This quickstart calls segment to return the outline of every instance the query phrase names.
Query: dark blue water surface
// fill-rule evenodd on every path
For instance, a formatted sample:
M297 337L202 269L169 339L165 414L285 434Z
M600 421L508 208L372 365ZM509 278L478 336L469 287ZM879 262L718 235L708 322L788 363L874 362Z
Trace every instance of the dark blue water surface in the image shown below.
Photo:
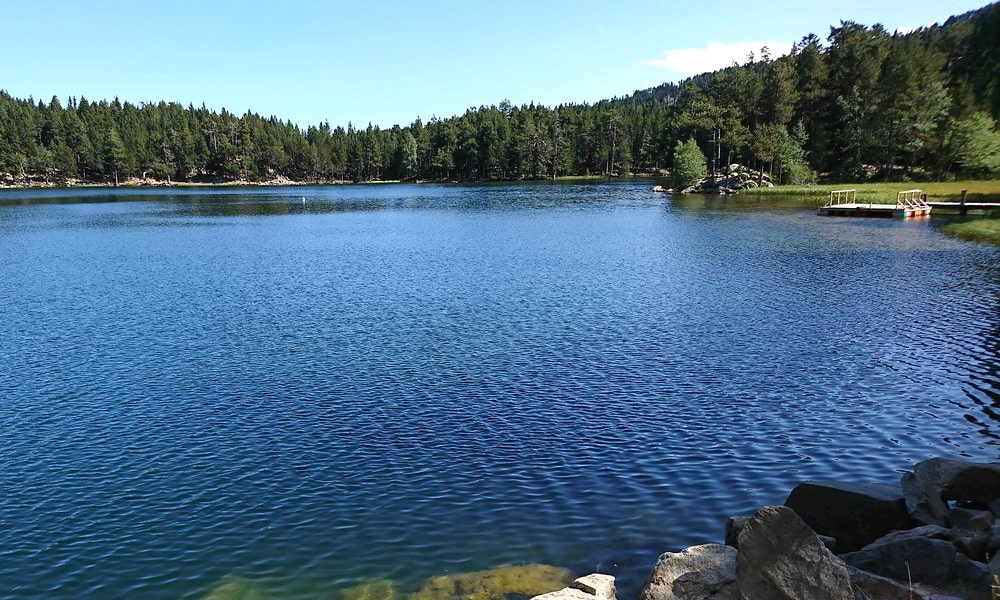
M997 459L1000 403L1000 251L943 237L935 222L820 218L810 209L741 208L738 201L673 200L649 191L649 182L478 186L362 186L160 191L6 191L0 198L0 597L198 598L230 574L252 579L275 598L331 598L341 588L372 578L390 578L405 592L430 576L533 561L617 575L622 598L632 598L660 552L721 538L724 518L783 501L794 483L807 479L894 481L912 463L934 455Z

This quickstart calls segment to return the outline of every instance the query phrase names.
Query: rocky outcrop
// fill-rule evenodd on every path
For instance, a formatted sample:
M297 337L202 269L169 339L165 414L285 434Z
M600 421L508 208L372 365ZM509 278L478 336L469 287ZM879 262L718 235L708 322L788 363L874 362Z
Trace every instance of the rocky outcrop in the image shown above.
M889 485L858 483L806 482L795 487L784 504L793 509L815 532L835 538L839 551L850 551L859 549L891 531L910 527L911 520L901 489Z
M855 600L846 565L829 551L804 521L791 508L774 506L763 508L745 524L739 536L739 548L737 562L737 584L743 598L777 600L797 600L805 598L822 598L832 600Z
M763 187L775 187L768 173L754 170L739 164L730 164L724 173L707 177L693 185L682 189L665 188L658 185L653 188L653 192L680 193L734 194L742 190L753 189Z
M660 556L649 578L639 595L639 600L739 600L739 594L736 585L736 574L737 552L735 548L726 545L708 544L688 548L678 553L665 553Z
M872 484L807 482L796 487L782 507L766 507L752 517L730 517L725 524L725 547L711 544L661 556L638 600L700 600L707 599L776 600L809 598L867 600L991 600L990 588L996 583L986 560L992 557L993 572L1000 573L1000 464L968 463L941 458L922 462L901 477L901 486ZM735 560L735 584L726 569ZM837 557L832 549L845 552Z
M695 191L726 194L736 193L741 190L753 189L761 187L773 187L770 175L746 167L738 164L732 164L726 174L704 179L695 186Z

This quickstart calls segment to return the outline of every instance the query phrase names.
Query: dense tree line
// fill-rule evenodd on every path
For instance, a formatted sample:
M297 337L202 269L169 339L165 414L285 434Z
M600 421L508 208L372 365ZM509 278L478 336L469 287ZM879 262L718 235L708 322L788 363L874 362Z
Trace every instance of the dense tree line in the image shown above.
M1000 173L1000 3L905 35L890 34L882 27L846 22L832 28L826 40L807 35L787 55L773 60L766 48L745 64L592 105L512 106L509 102L469 109L464 115L388 128L331 127L327 122L302 130L293 123L248 112L242 116L165 102L138 104L70 98L66 103L17 99L0 91L0 171L13 181L76 179L117 183L125 178L150 176L166 180L205 178L254 181L279 178L295 180L510 180L593 174L615 176L632 172L655 172L673 163L675 149L697 147L721 166L737 161L768 169L781 181L805 181L819 174L838 180L988 176Z

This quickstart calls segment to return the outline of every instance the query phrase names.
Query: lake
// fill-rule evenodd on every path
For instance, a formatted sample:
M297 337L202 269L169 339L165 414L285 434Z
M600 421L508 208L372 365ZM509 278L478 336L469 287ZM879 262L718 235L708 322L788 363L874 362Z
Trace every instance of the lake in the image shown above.
M232 575L254 581L267 598L335 598L338 590L372 579L391 579L404 595L429 576L535 562L617 575L621 599L633 599L660 552L722 539L725 518L784 500L795 483L809 479L894 481L913 463L936 455L996 461L1000 447L1000 250L943 237L939 221L824 219L808 208L654 194L649 181L603 183L0 191L0 597L200 598Z

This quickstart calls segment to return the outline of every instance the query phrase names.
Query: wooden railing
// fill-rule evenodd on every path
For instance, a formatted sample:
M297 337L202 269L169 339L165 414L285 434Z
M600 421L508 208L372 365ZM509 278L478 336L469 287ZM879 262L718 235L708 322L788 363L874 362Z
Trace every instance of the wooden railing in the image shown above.
M833 206L845 204L856 204L856 189L845 189L843 190L832 190L830 193L830 200L827 206Z
M902 191L897 193L896 207L900 209L927 209L929 206L926 201L926 196L918 189Z

